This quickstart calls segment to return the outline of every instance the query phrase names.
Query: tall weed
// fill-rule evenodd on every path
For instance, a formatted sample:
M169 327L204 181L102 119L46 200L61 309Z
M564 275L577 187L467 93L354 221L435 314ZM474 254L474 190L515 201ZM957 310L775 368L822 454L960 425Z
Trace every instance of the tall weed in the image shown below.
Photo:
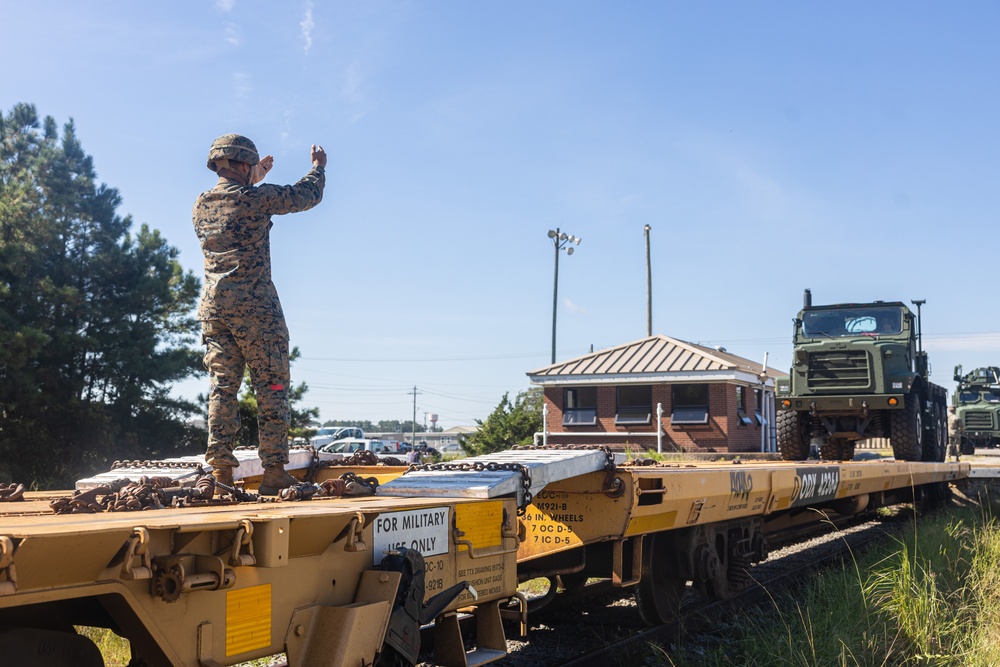
M777 667L888 667L924 665L939 667L1000 667L1000 528L987 510L950 509L926 518L904 538L889 539L857 559L821 572L794 592L779 594L757 610L744 614L737 625L725 628L725 634L667 647L654 647L657 664L679 667L731 667L737 665L773 665Z

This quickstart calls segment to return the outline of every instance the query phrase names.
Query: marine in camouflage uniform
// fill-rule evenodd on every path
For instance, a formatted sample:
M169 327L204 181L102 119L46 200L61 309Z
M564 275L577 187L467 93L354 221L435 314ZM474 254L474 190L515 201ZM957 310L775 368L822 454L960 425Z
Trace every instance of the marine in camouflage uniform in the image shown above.
M265 470L264 494L269 470L279 489L295 481L283 471L288 459L287 434L291 419L286 390L289 385L289 335L271 273L269 235L273 223L270 216L306 211L321 202L325 183L326 154L321 147L312 146L313 169L293 186L255 185L273 165L270 155L260 160L254 143L239 135L223 135L212 144L207 166L221 176L216 186L198 196L193 209L193 223L204 254L205 278L198 309L207 351L203 360L211 378L208 415L209 439L206 457L217 479L232 486L232 468L239 464L232 452L239 427L238 393L248 366L259 411L259 454Z

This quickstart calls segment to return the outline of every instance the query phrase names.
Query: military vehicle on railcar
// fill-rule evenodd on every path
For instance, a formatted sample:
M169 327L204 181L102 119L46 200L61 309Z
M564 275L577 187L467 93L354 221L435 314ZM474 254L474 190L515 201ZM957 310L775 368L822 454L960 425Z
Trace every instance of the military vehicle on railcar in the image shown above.
M959 423L959 449L962 454L974 454L976 447L993 448L1000 445L1000 367L982 367L965 374L960 364L955 368L954 379L958 384L952 398L952 405Z
M930 370L927 353L922 349L920 311L923 300L912 301L917 307L916 316L903 302L875 302L812 306L811 290L806 289L803 308L794 320L793 364L789 375L777 379L777 430L779 450L785 460L803 460L818 452L821 459L844 460L852 459L858 440L888 436L896 459L912 461L944 461L947 448L947 391L929 381Z

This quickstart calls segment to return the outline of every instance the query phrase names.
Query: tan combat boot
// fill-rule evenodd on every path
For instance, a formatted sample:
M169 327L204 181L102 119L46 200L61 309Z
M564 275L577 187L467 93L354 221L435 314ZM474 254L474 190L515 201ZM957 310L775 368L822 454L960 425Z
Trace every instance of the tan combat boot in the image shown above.
M264 473L261 483L258 490L258 495L271 496L277 495L280 490L287 488L300 482L294 477L286 472L283 465L278 465L266 467Z
M229 492L235 488L235 484L233 472L233 468L228 466L219 466L213 468L212 474L218 484L224 485L229 488L225 489L216 485L214 496L217 497Z

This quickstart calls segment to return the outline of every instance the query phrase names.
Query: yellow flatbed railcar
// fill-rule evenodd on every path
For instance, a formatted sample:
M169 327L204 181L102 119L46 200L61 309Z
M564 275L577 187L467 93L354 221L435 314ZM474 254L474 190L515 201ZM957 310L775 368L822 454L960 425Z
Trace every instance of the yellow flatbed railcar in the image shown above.
M0 504L0 653L5 664L44 665L100 665L87 644L71 632L74 624L110 627L130 640L134 655L149 665L226 665L287 651L289 665L369 665L389 647L413 662L419 647L419 625L437 619L440 664L473 665L499 658L507 653L498 605L516 595L516 508L513 500L349 498L95 514L52 515L48 493L33 500ZM477 615L477 650L466 654L454 615L460 607ZM410 560L389 557L408 548Z
M971 474L967 463L847 462L679 463L623 467L606 447L522 449L416 469L352 468L345 472L381 478L377 495L78 515L53 515L49 506L54 494L35 494L29 501L0 503L0 656L22 655L26 646L48 655L23 659L25 665L100 664L89 641L72 633L73 625L109 627L130 640L134 655L149 665L227 665L286 651L290 665L367 665L391 653L403 663L416 662L420 626L434 623L436 664L464 667L501 658L507 649L500 616L525 607L517 582L547 575L572 588L590 577L611 578L618 586L634 586L642 617L654 624L673 617L683 588L689 580L710 596L726 597L747 583L746 568L768 556L767 532L819 511L843 514L932 494ZM79 484L82 491L119 477L166 470L178 483L191 484L195 467L177 460L169 463L133 462ZM317 468L315 456L299 450L297 467L316 482L339 477L344 468ZM456 620L459 609L477 616L475 649L467 652Z

